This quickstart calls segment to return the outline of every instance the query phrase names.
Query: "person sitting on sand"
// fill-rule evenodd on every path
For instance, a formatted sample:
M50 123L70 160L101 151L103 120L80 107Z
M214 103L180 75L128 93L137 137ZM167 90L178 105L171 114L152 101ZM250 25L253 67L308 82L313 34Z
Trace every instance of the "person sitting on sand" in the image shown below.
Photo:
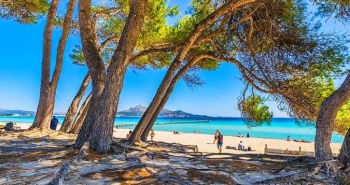
M290 136L287 136L287 141L291 141L290 138Z
M244 148L243 142L241 140L240 143L238 145L238 150L243 150Z
M150 133L151 139L152 142L155 135L154 131L155 130L151 129L151 135Z
M241 132L240 134L239 132L238 137L242 137Z
M132 131L130 130L128 134L126 136L127 139L129 139L130 135L131 137Z
M219 134L219 130L217 130L214 135L214 138L213 145L217 139Z
M222 151L223 140L223 136L219 130L217 140L217 147L219 151L220 154Z
M179 134L179 132L178 131L174 131L174 134Z

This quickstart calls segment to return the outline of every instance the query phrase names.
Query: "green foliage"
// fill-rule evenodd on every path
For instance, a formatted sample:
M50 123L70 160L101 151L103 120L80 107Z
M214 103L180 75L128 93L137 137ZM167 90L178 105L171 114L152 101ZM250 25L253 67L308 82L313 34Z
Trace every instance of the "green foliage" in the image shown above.
M335 126L334 131L335 131L345 136L347 132L350 127L350 102L349 100L346 104L341 107L337 114L337 116L335 122Z
M47 11L49 7L49 2L46 0L29 0L31 1L25 0L11 0L9 1L0 1L0 18L9 19L13 19L21 23L29 24L32 23L36 23L37 19L38 19L47 12Z
M271 120L272 120L273 114L272 112L269 112L269 107L263 104L263 100L262 97L256 95L252 95L246 99L241 102L240 103L240 109L244 119L246 123L249 127L255 126L259 126L265 123L270 124Z
M201 60L196 66L202 69L207 70L215 70L219 68L220 66L220 62L215 60L209 59L206 58L206 59Z
M322 17L327 18L333 15L334 15L335 18L338 19L345 21L345 22L349 20L350 16L350 1L348 0L318 0L316 6L317 4L318 10L318 15L320 15Z
M74 64L81 65L85 65L86 63L85 64L85 59L83 54L82 49L80 46L76 45L75 44L75 49L73 49L72 54L69 55L69 56L73 61Z

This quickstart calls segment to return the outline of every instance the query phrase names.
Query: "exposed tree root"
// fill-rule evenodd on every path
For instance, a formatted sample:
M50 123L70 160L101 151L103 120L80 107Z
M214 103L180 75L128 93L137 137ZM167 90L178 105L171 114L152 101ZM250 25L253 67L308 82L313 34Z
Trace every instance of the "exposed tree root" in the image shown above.
M88 154L89 144L90 143L86 142L84 144L79 151L77 156L74 160L70 161L67 162L63 164L58 172L55 176L48 184L51 185L59 185L64 184L64 180L68 175L70 171L70 166L75 163L76 164L82 161L83 158Z
M309 172L308 176L314 176L315 174L319 172L324 168L324 170L326 177L333 177L337 176L339 171L338 168L338 161L336 160L329 160L331 161L326 161L318 162L316 167L310 172Z
M155 178L160 181L161 181L165 183L176 183L182 185L191 185L191 183L185 180L178 177L172 176L171 176L168 174L171 168L168 168L162 175L156 174L158 173L153 173L152 170L151 170L146 167L145 166L146 171L150 173Z
M290 166L296 163L297 162L301 162L306 158L302 157L298 157L298 158L291 160L286 161L284 166L283 166L279 169L273 172L272 173L272 174L276 174L282 171L285 167Z
M306 179L307 175L308 175L308 171L306 170L300 170L302 171L293 174L281 177L277 177L261 181L256 182L253 184L295 184L293 183L297 180Z
M66 148L49 147L41 148L30 148L14 147L10 147L0 146L0 151L5 152L17 152L24 153L33 152L37 152L41 151L42 152L46 152L59 151L66 150Z

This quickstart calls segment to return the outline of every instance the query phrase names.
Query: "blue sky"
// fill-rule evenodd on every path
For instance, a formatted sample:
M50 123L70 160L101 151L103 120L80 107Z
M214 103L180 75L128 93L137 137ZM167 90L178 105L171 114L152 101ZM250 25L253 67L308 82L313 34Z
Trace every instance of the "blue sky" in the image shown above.
M0 108L11 109L31 110L35 111L39 100L40 81L41 77L42 37L45 20L40 21L34 25L23 25L10 20L0 20L0 34L2 43L0 45ZM204 85L189 89L183 81L179 82L165 107L172 110L180 110L196 114L204 114L212 116L222 116L233 117L240 116L239 112L236 108L237 104L237 100L243 88L242 83L239 79L241 76L237 69L231 64L222 64L218 70L214 71L201 71L199 76L205 81ZM123 110L138 105L148 106L154 95L166 71L162 70L134 71L128 70L121 95L118 110ZM56 100L55 112L66 112L82 81L87 71L87 67L74 65L68 56L75 45L80 45L80 39L76 37L70 37L66 47L63 68L57 91ZM288 117L285 113L279 111L276 107L275 103L269 102L270 108L274 113L274 117ZM55 52L58 40L60 36L60 32L56 30L53 36L54 45L53 46L52 61L55 61ZM179 5L182 12L186 9L189 1L182 1ZM180 1L169 0L169 3L173 5ZM175 21L173 17L170 22ZM335 23L327 23L332 25Z

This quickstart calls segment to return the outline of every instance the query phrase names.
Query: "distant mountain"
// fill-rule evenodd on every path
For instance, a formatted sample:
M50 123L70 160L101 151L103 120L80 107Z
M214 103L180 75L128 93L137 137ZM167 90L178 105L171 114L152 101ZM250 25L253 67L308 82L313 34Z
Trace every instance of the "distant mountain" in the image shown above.
M0 117L1 115L4 116L24 116L22 115L29 116L35 116L36 112L34 111L18 110L12 110L4 109L0 109ZM61 112L55 112L54 115L64 115L67 113Z
M190 118L199 117L206 118L210 116L202 115L196 115L184 112L185 111L180 110L172 111L168 109L163 109L160 114L159 117L179 117ZM137 117L142 116L145 111L148 108L141 105L137 105L137 106L129 108L129 109L117 112L117 116L124 117Z
M35 112L34 111L18 110L14 110L0 109L0 115L35 115Z
M203 115L196 115L179 110L173 111L165 108L160 112L159 117L172 117L191 118L209 118L209 116ZM143 115L147 108L141 105L137 105L137 106L129 108L129 109L117 112L117 116L124 117L140 117ZM31 116L35 116L35 111L17 110L0 109L0 116L18 116L22 115ZM55 112L54 115L65 115L65 113L61 112Z
M117 112L117 116L133 117L134 116L142 116L144 112L145 112L147 108L140 105L137 105L137 106L129 108L130 109L119 111L121 112Z

